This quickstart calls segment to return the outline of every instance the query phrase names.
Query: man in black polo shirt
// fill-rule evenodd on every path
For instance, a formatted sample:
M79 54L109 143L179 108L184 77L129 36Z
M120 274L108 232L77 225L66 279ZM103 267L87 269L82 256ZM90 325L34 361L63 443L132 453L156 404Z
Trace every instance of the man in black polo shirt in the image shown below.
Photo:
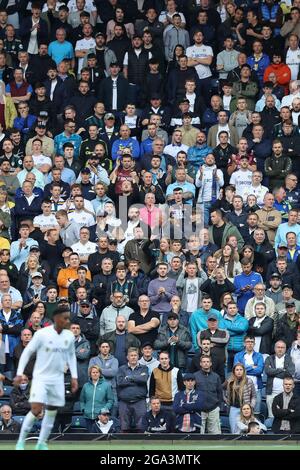
M150 310L150 298L146 295L140 295L138 301L139 311L133 313L129 316L128 323L128 332L133 334L140 340L142 347L146 342L153 345L158 333L158 328L160 324L159 314Z

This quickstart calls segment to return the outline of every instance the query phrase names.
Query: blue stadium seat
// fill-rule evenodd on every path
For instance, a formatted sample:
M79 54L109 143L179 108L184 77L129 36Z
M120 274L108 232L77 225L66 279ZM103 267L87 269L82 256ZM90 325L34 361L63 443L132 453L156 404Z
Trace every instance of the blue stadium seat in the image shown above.
M5 397L10 397L11 392L13 388L12 386L4 385L3 388L4 394L2 398Z
M73 407L73 411L79 412L80 410L81 412L80 401L78 401L74 403Z
M13 420L17 422L22 425L23 422L25 418L25 416L13 416Z
M84 417L82 416L72 416L71 427L70 429L79 429L86 430L86 422Z

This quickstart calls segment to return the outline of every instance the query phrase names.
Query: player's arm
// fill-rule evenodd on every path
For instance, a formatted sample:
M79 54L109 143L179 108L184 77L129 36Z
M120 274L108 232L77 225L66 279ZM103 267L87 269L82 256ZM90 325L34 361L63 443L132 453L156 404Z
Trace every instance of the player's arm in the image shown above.
M15 385L18 385L20 382L26 366L30 359L33 354L36 353L40 344L39 341L39 334L38 336L36 332L32 339L23 351L19 361L17 372L16 376L14 380Z

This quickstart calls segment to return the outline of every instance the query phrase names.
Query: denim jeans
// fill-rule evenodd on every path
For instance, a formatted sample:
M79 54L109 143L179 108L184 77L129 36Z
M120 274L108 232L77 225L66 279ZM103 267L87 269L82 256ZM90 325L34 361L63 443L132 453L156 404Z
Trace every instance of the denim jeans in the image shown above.
M229 417L230 429L232 434L237 433L236 430L236 424L238 419L240 415L240 408L235 407L231 406L230 408Z

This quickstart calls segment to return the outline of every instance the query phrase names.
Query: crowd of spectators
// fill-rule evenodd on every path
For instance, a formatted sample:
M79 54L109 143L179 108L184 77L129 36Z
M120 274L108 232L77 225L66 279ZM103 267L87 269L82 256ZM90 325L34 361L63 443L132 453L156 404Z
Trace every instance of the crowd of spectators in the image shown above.
M28 363L21 385L10 388L21 355L37 330L52 325L52 313L60 304L69 304L78 365L79 393L72 395L66 370L66 405L57 418L66 427L78 424L89 432L204 433L300 433L300 184L300 0L235 0L148 0L49 0L45 1L0 0L0 374L0 432L18 432L20 424L18 418L27 414L30 385L35 358Z

